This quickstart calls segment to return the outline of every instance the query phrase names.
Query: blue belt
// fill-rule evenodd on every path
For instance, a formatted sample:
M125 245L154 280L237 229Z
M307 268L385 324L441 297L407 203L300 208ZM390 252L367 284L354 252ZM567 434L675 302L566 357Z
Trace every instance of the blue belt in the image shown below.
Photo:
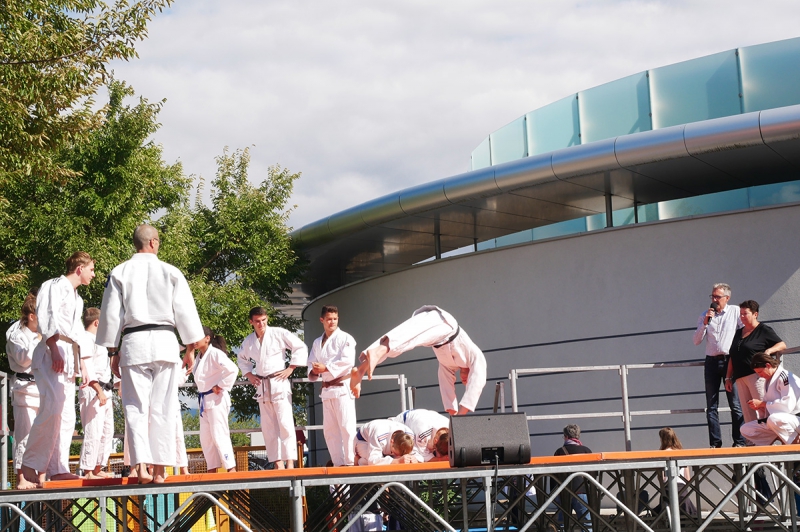
M213 393L213 387L211 390L204 392L200 392L198 395L200 411L200 417L204 416L203 415L204 409L204 397L212 393Z
M361 441L366 441L364 437L362 435L359 428L356 434L356 438Z

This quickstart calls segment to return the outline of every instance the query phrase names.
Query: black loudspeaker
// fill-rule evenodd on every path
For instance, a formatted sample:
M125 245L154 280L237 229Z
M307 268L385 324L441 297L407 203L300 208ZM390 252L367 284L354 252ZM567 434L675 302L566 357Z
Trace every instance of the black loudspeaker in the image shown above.
M451 416L449 438L449 461L451 467L503 464L526 464L530 462L531 454L531 447L527 421L525 413L508 413L504 414L473 414L461 416Z

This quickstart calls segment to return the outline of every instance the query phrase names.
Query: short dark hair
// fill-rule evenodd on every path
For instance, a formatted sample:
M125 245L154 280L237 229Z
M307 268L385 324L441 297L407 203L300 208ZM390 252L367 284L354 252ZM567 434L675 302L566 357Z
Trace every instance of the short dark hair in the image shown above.
M268 314L265 308L261 306L256 306L258 307L253 307L249 312L249 319L251 319L255 317L256 316L261 316L268 315Z
M449 428L445 427L437 430L433 436L435 449L438 456L448 456L449 452Z
M148 224L143 223L135 228L132 239L134 246L137 251L144 249L151 239L158 238L158 230Z
M759 312L759 305L756 301L752 300L747 300L739 304L740 309L741 308L746 308L748 309L754 314Z
M768 364L773 367L777 367L780 363L780 359L776 355L772 354L767 354L763 352L759 352L754 354L751 360L751 368L755 369L764 367Z
M334 305L323 305L321 311L321 317L324 317L327 313L332 313L339 314L338 307Z
M95 261L92 258L89 253L82 251L76 251L68 258L65 265L66 267L67 275L76 271L78 267L88 265Z
M95 307L87 307L83 313L82 320L84 328L88 328L94 321L99 319L100 315L100 309Z

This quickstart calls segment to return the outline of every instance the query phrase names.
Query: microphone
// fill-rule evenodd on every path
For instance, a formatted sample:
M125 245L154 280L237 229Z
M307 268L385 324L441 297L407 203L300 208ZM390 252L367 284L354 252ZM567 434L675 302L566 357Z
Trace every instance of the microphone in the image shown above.
M715 301L711 301L713 302L710 305L710 309L714 311L714 316L716 316L719 310L719 303ZM706 323L710 323L711 318L710 317Z

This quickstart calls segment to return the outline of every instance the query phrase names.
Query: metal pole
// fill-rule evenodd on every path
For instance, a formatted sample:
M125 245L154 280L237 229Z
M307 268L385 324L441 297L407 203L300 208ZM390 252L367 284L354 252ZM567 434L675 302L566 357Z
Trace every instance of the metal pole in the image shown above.
M400 374L398 377L398 380L400 388L401 412L407 411L406 398L406 386L407 382L404 374Z
M512 402L512 412L518 412L517 389L517 373L516 369L512 369L509 375L510 385L511 398Z
M415 400L416 388L414 387L408 387L407 389L408 401L408 409L410 410L415 408Z
M107 532L107 517L106 513L107 511L106 507L107 503L107 497L101 496L98 501L100 508L100 512L101 532Z
M679 501L678 478L679 473L678 471L677 462L673 459L667 460L667 475L669 498L669 506L671 514L670 525L671 532L680 532L681 528L680 510Z
M486 526L487 532L493 532L494 518L494 501L492 495L492 476L487 476L483 478L486 507Z
M0 477L2 480L2 490L6 490L9 488L8 483L8 399L8 376L4 373L2 373L0 388L0 394L2 394L2 400L1 404L2 412L2 426L3 434L0 443Z
M626 451L632 451L631 438L631 432L630 428L631 420L629 405L627 378L628 369L626 365L621 365L619 370L621 378L623 419L624 433Z
M304 487L300 480L294 479L296 480L292 480L290 491L291 507L291 528L292 532L303 532L304 527L302 499L305 495Z
M506 409L505 400L505 386L504 388L505 383L502 381L498 384L500 384L500 411L501 413L505 413Z

